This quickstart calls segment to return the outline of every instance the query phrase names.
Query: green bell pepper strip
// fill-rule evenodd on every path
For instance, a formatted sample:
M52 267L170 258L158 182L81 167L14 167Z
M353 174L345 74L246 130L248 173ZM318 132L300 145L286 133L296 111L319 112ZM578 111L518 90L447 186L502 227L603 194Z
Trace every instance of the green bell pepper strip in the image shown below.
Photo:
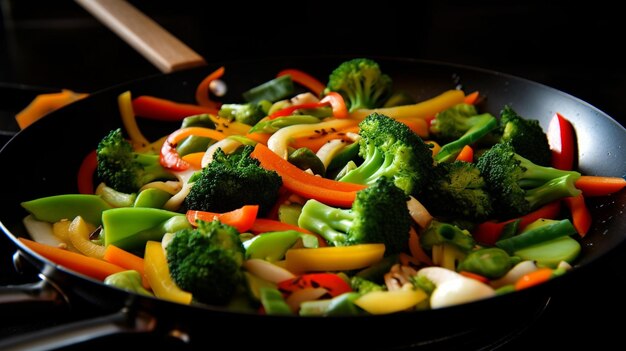
M510 254L514 254L516 251L544 242L561 237L573 235L576 231L572 224L568 219L557 221L546 221L546 224L540 226L532 227L516 236L496 242L496 246L502 248Z
M114 207L128 207L132 206L136 199L137 195L136 193L126 193L120 192L110 187L106 186L106 183L101 183L96 189L95 194L101 196L103 200L104 200L110 204Z
M248 102L257 103L262 100L266 100L273 102L292 96L294 93L294 87L292 79L289 75L285 75L266 82L247 91L242 94L244 99Z
M36 219L47 222L53 223L62 219L66 219L70 220L79 215L89 223L97 226L102 223L102 212L113 208L98 195L78 194L65 194L45 197L20 203L20 205L33 215Z
M246 254L246 259L258 258L272 262L284 259L286 251L296 243L298 239L302 238L304 246L308 248L314 248L318 246L318 240L314 235L306 234L293 230L287 230L283 231L269 232L260 234L243 243Z
M569 263L573 262L581 251L581 246L576 240L568 236L562 236L557 238L534 245L515 251L515 255L524 260L531 260L536 261L537 265L541 267L545 267L556 268L561 261L564 261Z
M283 298L282 295L278 289L269 287L260 287L261 303L264 309L266 314L271 315L292 315L293 313L291 309L287 304Z
M165 233L172 232L185 228L191 228L184 214L153 208L129 207L127 208L118 208L105 211L102 214L102 222L104 229L104 234L105 246L112 244L120 248L127 250L142 249L148 240L160 241L162 237Z
M134 207L159 208L162 208L165 203L170 199L172 195L166 191L156 188L149 188L145 189L138 194L133 206Z
M250 129L249 133L273 133L285 127L298 124L314 124L320 122L320 118L314 116L308 115L294 115L292 116L282 117L270 120L265 120L261 121L256 124Z
M498 124L497 119L490 114L486 113L475 117L482 117L482 121L471 128L458 139L442 146L439 152L434 156L435 162L445 162L455 158L456 156L465 145L469 145L475 142L493 130L497 128Z

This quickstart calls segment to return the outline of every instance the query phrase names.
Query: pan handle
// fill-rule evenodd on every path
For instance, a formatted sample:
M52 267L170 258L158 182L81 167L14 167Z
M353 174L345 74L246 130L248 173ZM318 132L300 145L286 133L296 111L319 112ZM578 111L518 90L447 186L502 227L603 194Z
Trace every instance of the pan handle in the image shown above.
M23 334L2 340L0 340L0 350L6 351L13 350L54 350L63 348L109 336L120 334L127 334L152 333L156 328L156 321L153 317L134 312L128 308L125 308L112 314L86 320L82 320L30 333Z
M207 64L202 57L132 5L122 0L77 0L75 1L113 31L164 73L168 73Z
M57 312L64 309L69 309L69 302L66 296L53 283L48 281L41 273L40 276L41 280L31 283L20 285L13 285L0 287L0 307L3 317L7 317L30 316L35 313L41 315L52 311Z

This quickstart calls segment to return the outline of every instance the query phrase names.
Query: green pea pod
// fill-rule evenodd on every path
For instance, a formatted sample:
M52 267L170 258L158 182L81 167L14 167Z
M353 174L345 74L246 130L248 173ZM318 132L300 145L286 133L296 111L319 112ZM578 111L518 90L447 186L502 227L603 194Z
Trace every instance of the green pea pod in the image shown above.
M133 206L134 207L162 208L165 203L171 198L171 194L163 190L155 188L149 188L142 191L138 194Z
M518 235L496 242L496 246L504 249L507 253L512 254L517 251L537 244L561 237L575 234L576 230L568 219L566 219L559 221L550 221L543 225L535 227L529 230L525 230Z
M103 199L114 207L129 207L133 204L136 199L137 195L136 193L123 193L105 185L105 183L101 183L96 190L96 195L100 195Z
M142 286L142 278L139 272L135 270L128 270L109 275L104 279L104 284L112 286L128 291L148 296L153 296L153 294L147 290Z
M282 128L298 124L312 124L320 122L320 118L314 116L308 115L295 115L293 116L281 117L269 120L269 119L255 124L252 129L250 129L249 133L259 132L260 133L273 133L277 131Z
M33 215L37 220L53 223L62 219L66 219L70 220L79 215L89 223L97 226L102 223L102 215L103 211L113 208L98 195L76 194L66 194L40 198L30 201L22 202L20 205Z
M318 174L323 177L325 174L325 167L323 163L320 159L314 152L307 148L303 147L298 149L291 153L288 157L288 162L298 167L299 169L304 170L310 169L314 174Z
M496 279L501 277L507 273L511 267L520 262L520 258L515 256L511 258L504 249L496 248L486 248L474 251L473 251L467 255L465 259L459 264L458 269L460 271L466 271L476 273L491 279Z
M207 114L201 114L189 116L183 119L181 126L181 128L194 127L201 127L213 129L216 127L210 116Z
M246 253L246 259L256 258L271 261L277 261L283 258L287 250L293 246L300 237L302 233L292 230L288 230L284 231L280 231L264 233L257 236L243 243Z
M112 244L126 250L142 249L147 240L160 241L163 235L168 232L173 232L182 228L185 223L185 229L191 226L188 222L183 214L154 208L129 207L127 208L118 208L108 210L102 213L102 222L104 229L104 234L105 246Z
M356 159L359 151L359 142L354 142L348 146L344 147L331 161L328 167L328 172L336 172L342 168L350 161Z
M205 137L197 136L192 135L186 138L177 145L177 151L181 157L182 156L193 153L206 151L206 150L214 141L213 139Z
M497 119L490 114L486 113L475 117L483 120L471 128L462 136L458 139L442 146L439 152L434 157L435 161L440 162L452 161L464 146L472 144L498 127Z

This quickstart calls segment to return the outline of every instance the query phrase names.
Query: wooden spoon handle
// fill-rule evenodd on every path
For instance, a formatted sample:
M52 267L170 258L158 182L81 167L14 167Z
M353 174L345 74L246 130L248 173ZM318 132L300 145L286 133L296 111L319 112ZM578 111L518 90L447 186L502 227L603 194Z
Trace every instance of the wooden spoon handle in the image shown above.
M167 73L193 67L205 65L205 60L198 54L132 5L122 0L77 0L75 1L113 31L147 59L161 71Z

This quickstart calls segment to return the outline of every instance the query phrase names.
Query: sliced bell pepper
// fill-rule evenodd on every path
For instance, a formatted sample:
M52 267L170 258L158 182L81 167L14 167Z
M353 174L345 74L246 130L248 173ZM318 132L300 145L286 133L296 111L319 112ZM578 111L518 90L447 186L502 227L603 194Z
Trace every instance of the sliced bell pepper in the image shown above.
M367 267L379 261L383 258L385 248L385 244L361 244L357 245L336 247L327 247L311 249L291 249L286 252L286 268L293 272L326 271L337 271L358 269Z
M171 278L169 269L163 249L160 242L154 241L147 241L144 256L144 270L147 278L153 291L157 297L167 300L183 304L190 304L192 300L192 294L180 289Z
M419 303L427 298L428 296L424 291L417 289L413 289L411 284L407 284L400 289L393 291L373 291L365 294L354 301L355 304L366 311L372 314L386 314L404 311L415 306Z
M336 274L332 273L312 273L308 274L304 274L278 283L277 288L283 293L292 293L296 291L308 288L325 288L331 296L334 297L338 296L344 293L351 292L352 290L351 286L343 279Z
M189 127L177 130L168 136L161 149L160 158L160 162L162 166L176 171L182 171L189 168L190 164L181 158L176 149L176 145L185 138L192 135L206 137L216 140L223 140L227 135L212 129L199 127Z
M92 150L83 160L79 168L77 175L77 184L78 190L80 194L94 194L93 176L97 168L97 155L96 150Z
M135 114L132 103L131 91L126 91L118 96L118 105L122 121L125 129L130 138L132 144L135 150L143 149L151 144L141 132L137 123Z
M552 167L563 170L572 170L574 159L574 131L571 123L560 114L556 113L550 122L548 129L547 136L552 155Z
M219 213L194 210L188 210L186 216L191 225L196 226L196 220L201 220L210 222L217 219L222 223L235 227L240 233L248 231L253 225L257 217L259 206L257 205L245 205L240 208L235 210L223 213Z
M81 216L89 223L95 225L99 225L103 222L101 218L103 211L113 208L98 195L76 194L65 194L63 195L57 195L36 199L21 203L21 206L33 215L36 219L47 222L53 223L63 219L72 219L77 216Z
M572 222L578 233L583 238L587 233L591 226L592 221L592 217L585 203L584 194L579 194L578 196L572 197L567 197L563 199L571 214Z
M77 93L63 88L62 92L37 95L33 101L25 108L16 115L16 120L21 130L43 117L47 114L64 106L88 96L86 93Z
M315 78L307 73L297 69L287 69L280 71L277 75L277 77L287 75L291 76L292 81L305 87L319 97L323 92L325 88L325 85Z
M132 100L132 105L136 115L141 117L164 121L181 121L185 118L191 116L205 114L217 114L218 110L213 108L190 104L176 102L169 100L152 96L147 96L140 96Z
M301 237L302 233L292 230L270 232L258 235L248 240L243 243L246 253L246 259L253 259L255 258L273 262L283 259L285 252L295 244L297 240Z
M474 162L473 161L473 157L474 153L472 147L468 145L465 145L457 156L456 159L458 161L462 161L470 163Z

